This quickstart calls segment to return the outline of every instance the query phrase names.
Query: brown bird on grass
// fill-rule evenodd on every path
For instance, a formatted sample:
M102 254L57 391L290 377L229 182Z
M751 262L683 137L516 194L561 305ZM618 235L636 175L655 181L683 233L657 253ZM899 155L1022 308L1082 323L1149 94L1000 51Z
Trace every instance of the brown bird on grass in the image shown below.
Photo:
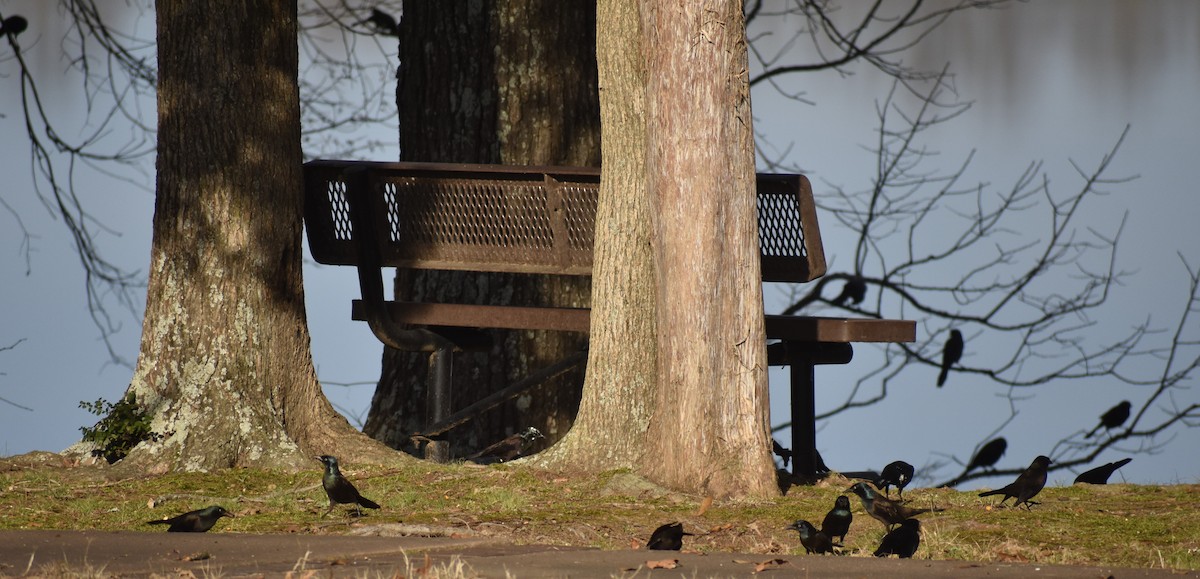
M868 514L882 523L889 528L917 515L930 512L931 509L910 508L884 497L880 497L866 482L858 482L850 487L846 492L852 492L859 497L864 509Z
M1040 503L1030 500L1041 491L1047 480L1047 470L1052 461L1044 455L1039 455L1018 477L1014 482L999 489L979 493L980 498L1000 494L1005 495L998 505L1003 505L1005 501L1012 497L1017 499L1012 507L1017 507L1024 503L1028 511L1031 505Z

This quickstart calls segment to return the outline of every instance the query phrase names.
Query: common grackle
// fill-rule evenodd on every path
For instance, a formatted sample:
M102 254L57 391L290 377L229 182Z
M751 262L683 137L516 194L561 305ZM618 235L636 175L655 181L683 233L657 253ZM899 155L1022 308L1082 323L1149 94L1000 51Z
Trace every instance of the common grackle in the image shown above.
M964 342L962 334L958 329L952 329L950 337L944 345L943 356L940 371L937 382L937 387L942 387L946 382L950 368L961 359L964 351Z
M848 497L844 495L840 495L835 501L834 507L828 512L823 521L821 531L832 540L837 537L837 544L843 543L852 521L853 517Z
M1089 438L1102 428L1108 430L1119 427L1129 418L1131 411L1131 403L1128 401L1122 401L1105 412L1100 418L1100 423L1091 431L1085 435L1085 438Z
M902 522L906 519L931 511L928 509L922 509L910 508L891 500L879 496L870 486L863 482L857 482L847 490L857 495L860 499L864 509L869 515L883 523L888 528Z
M772 439L773 447L773 453L781 458L784 468L787 468L791 459L793 454L791 450L782 446L778 441Z
M911 558L919 546L920 542L920 524L917 519L911 518L901 522L900 526L888 532L883 538L879 547L873 554L877 557L884 557L895 554L902 558Z
M389 14L374 7L371 12L371 16L366 21L374 28L377 33L390 36L399 36L399 28L394 17Z
M856 305L861 304L864 300L867 287L862 278L858 276L853 276L847 279L840 294L832 300L832 304L840 306L849 301Z
M18 15L14 15L3 19L0 23L0 35L10 35L14 37L27 29L28 25L27 19Z
M350 504L354 505L356 513L361 514L360 506L371 509L380 509L378 504L362 496L352 483L341 474L337 459L330 455L323 455L316 458L326 466L322 479L322 485L330 501L329 508L322 514L323 518L338 504Z
M888 490L890 486L895 485L902 500L902 491L911 481L915 471L914 467L910 464L900 460L887 464L881 472L876 486L885 492L885 496L888 496Z
M533 427L529 427L520 432L509 436L468 457L471 461L482 464L490 464L498 462L507 462L523 456L524 452L530 448L533 443L544 437L540 431Z
M976 468L985 468L992 467L1002 456L1006 450L1007 446L1007 440L1001 436L988 442L978 451L969 464L966 470L968 472Z
M682 547L682 537L686 535L691 537L693 534L684 531L681 523L675 522L662 525L653 532L647 544L647 549L654 550L674 550L679 551Z
M210 506L205 508L184 513L168 519L149 521L145 524L156 525L169 524L167 532L206 532L212 528L220 517L235 517L221 506Z
M999 489L979 493L978 497L983 497L1000 494L1004 495L999 504L1001 505L1010 498L1017 498L1014 507L1024 504L1028 510L1032 504L1041 504L1030 500L1041 491L1047 480L1047 469L1052 460L1043 455L1039 455L1018 477L1014 482Z
M807 520L799 520L786 528L798 531L801 542L808 554L812 553L821 554L833 552L833 546L831 538L823 532L819 531Z
M1092 469L1082 473L1075 478L1074 483L1101 484L1107 484L1108 480L1116 470L1131 462L1132 458L1124 458L1124 459L1106 464Z

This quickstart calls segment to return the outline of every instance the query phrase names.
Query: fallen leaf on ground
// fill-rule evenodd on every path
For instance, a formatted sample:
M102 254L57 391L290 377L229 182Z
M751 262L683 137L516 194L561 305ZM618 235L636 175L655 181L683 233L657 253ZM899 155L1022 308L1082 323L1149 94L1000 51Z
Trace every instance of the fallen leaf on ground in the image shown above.
M182 561L202 561L211 558L211 554L204 552L197 552L182 557Z
M701 503L700 507L695 516L703 516L711 507L714 499L710 496L706 496Z
M754 573L760 573L783 565L787 563L787 560L777 558L756 563L754 569Z
M674 569L679 567L679 561L676 559L665 559L663 560L651 560L646 562L646 567L649 569Z

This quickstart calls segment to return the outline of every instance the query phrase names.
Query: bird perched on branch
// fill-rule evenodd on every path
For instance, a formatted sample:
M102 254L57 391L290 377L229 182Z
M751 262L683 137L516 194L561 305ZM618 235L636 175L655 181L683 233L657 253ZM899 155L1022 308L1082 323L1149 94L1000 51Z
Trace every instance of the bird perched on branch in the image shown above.
M1091 431L1085 435L1085 438L1089 438L1102 428L1109 430L1121 426L1129 417L1131 413L1131 403L1127 400L1119 403L1108 410L1100 417L1100 423Z
M361 515L360 507L372 509L379 509L380 505L362 496L352 483L341 474L337 459L330 455L323 455L316 458L326 466L322 479L322 485L330 501L329 508L322 514L323 518L338 504L350 504L354 505L356 513Z
M907 462L898 460L888 464L884 468L881 472L876 486L885 492L885 496L888 496L888 489L892 486L896 486L899 495L902 500L902 489L907 486L912 479L915 473L914 467Z
M684 531L681 523L674 522L662 525L653 532L647 544L647 549L652 550L674 550L679 551L682 547L682 536L693 536L693 534Z
M14 15L3 19L0 23L0 36L5 35L10 35L14 37L27 29L28 25L28 21L23 17L18 15Z
M964 342L962 334L958 329L952 329L950 337L944 345L942 362L940 371L937 382L937 387L942 387L947 379L950 368L956 363L961 360L964 350Z
M832 300L833 305L843 306L848 300L855 305L861 304L864 301L867 288L866 284L860 276L854 276L847 279L840 294Z
M220 518L225 517L234 518L234 515L230 513L220 506L210 506L205 508L184 513L168 519L149 521L145 524L156 525L169 525L167 532L194 532L203 533L211 529Z
M394 17L389 14L378 9L372 9L370 17L365 22L368 24L379 34L390 36L399 36L399 27Z
M879 497L871 487L863 482L857 482L849 488L847 492L852 492L860 498L863 507L866 512L889 528L917 515L930 512L930 509L924 509L910 508L884 497Z
M985 444L976 454L968 465L966 471L966 473L976 468L988 468L993 466L1002 456L1006 450L1007 446L1006 438L998 437Z
M1017 507L1024 503L1028 511L1031 504L1041 504L1030 500L1041 491L1047 480L1047 470L1052 461L1044 455L1040 455L1033 460L1029 467L1022 472L1014 482L999 489L979 493L978 497L983 497L1000 494L1005 495L998 505L1003 505L1005 501L1012 497L1017 499L1013 506Z
M802 544L808 554L814 553L818 554L833 553L833 546L831 538L821 531L818 531L808 520L799 520L786 528L798 531L798 533Z
M1100 484L1107 484L1108 480L1116 470L1131 462L1132 458L1124 458L1124 459L1106 464L1092 469L1082 473L1075 478L1074 483Z
M843 543L852 521L853 517L848 497L844 495L840 495L835 501L834 507L828 512L823 521L821 531L832 540L837 537L836 545Z
M900 526L888 532L883 538L879 547L874 553L874 557L885 557L894 553L901 558L911 558L919 546L920 540L920 522L916 519L910 518L901 522Z
M541 432L533 427L529 427L520 432L509 436L468 457L471 461L482 464L490 464L498 462L505 462L520 458L537 440L545 438Z

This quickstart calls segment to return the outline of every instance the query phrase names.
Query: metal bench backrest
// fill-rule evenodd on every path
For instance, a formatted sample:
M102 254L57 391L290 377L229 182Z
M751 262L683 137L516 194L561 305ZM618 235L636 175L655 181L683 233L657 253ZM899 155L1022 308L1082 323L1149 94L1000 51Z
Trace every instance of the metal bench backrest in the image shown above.
M590 275L600 172L594 168L337 161L314 161L305 164L305 216L311 254L321 264L360 265L361 259L351 207L355 201L354 188L364 188L363 199L376 243L379 265L408 268ZM760 248L764 281L806 282L825 274L825 262L809 182L801 175L758 174L757 196Z

